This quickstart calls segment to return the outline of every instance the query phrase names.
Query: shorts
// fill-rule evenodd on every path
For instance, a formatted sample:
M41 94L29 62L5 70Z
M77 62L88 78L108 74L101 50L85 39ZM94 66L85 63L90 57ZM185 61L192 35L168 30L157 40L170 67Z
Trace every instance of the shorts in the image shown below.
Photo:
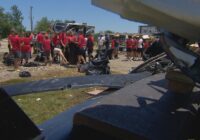
M132 50L132 48L127 48L127 50L126 48L127 52L131 52Z
M21 52L19 51L14 51L12 52L14 56L14 58L21 58L22 56Z
M138 48L137 51L138 52L142 53L143 52L143 48Z
M135 52L137 52L137 48L135 48L131 49Z
M31 53L29 52L22 52L22 57L21 58L25 59L29 59L31 55Z
M84 55L85 53L85 52L84 48L79 48L78 51L78 55Z

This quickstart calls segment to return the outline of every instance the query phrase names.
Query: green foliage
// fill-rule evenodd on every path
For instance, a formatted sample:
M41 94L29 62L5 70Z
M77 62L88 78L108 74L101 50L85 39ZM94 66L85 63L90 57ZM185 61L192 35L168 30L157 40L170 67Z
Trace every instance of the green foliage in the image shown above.
M11 13L8 13L8 15L12 28L13 28L19 33L20 33L25 30L25 29L22 23L23 19L22 13L18 8L16 5L13 5L10 10L11 10Z
M110 30L106 30L105 33L106 34L110 34L114 33L114 32Z
M11 29L15 29L17 32L21 32L25 30L24 26L22 25L23 17L21 12L16 5L12 6L10 10L12 11L5 13L4 8L2 7L0 7L0 35L1 33L3 38L8 36L8 33L9 35Z
M42 31L48 31L51 26L52 21L48 20L48 18L47 17L43 17L40 21L38 21L35 27L35 31L37 32Z
M0 33L4 39L4 37L6 37L10 30L11 26L9 23L8 18L8 17L4 12L4 8L0 7Z

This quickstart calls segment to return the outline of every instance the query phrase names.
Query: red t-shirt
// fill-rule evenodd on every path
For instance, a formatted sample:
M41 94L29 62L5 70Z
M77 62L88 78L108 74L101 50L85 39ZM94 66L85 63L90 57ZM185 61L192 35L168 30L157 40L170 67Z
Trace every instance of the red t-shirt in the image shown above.
M42 43L43 43L44 39L43 35L40 33L37 35L37 42Z
M66 37L66 44L69 44L71 40L71 38L68 34Z
M91 34L88 38L87 42L91 42L89 43L87 43L87 47L89 48L93 48L94 42L94 38Z
M52 39L52 41L54 45L55 46L60 45L60 43L61 39L59 35L55 35Z
M70 39L71 44L72 43L76 43L77 41L77 39L75 35L73 35L69 37Z
M66 46L67 42L67 38L66 33L60 33L59 36L65 46Z
M20 39L22 40L21 41L25 44L21 47L21 51L24 52L31 52L31 45L30 44L32 39L29 37L24 37Z
M86 46L86 41L83 35L79 35L78 40L78 44L79 48L84 48L82 47Z
M148 48L150 45L151 44L147 41L148 42L144 42L143 45L144 49Z
M18 35L9 35L9 39L11 44L10 44L12 47L12 51L20 51L20 41Z
M111 48L114 49L115 47L115 41L116 40L112 39L111 44Z
M126 42L126 48L132 48L133 44L133 40L131 39L127 39Z
M51 40L49 39L44 39L43 46L45 52L50 52L51 48L51 44L50 46L51 43Z
M94 42L94 38L91 34L88 38L89 39L93 42Z
M135 39L133 39L133 41L132 48L137 49L137 47L138 41Z

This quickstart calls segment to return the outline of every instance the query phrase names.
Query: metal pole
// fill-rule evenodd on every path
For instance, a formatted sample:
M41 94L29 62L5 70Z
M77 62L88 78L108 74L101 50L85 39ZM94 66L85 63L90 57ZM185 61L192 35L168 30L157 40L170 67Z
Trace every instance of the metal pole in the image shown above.
M32 11L33 7L31 5L30 10L30 21L31 29L31 33L33 30L33 20Z

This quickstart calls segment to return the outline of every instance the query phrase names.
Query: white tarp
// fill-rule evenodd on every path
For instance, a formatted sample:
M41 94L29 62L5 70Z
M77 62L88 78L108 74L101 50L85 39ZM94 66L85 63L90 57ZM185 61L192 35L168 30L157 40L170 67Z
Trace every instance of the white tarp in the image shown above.
M169 31L177 34L183 37L187 38L191 40L200 40L200 0L92 0L92 4L105 9L116 13L120 15L124 18L131 20L145 23L157 26L165 29Z

